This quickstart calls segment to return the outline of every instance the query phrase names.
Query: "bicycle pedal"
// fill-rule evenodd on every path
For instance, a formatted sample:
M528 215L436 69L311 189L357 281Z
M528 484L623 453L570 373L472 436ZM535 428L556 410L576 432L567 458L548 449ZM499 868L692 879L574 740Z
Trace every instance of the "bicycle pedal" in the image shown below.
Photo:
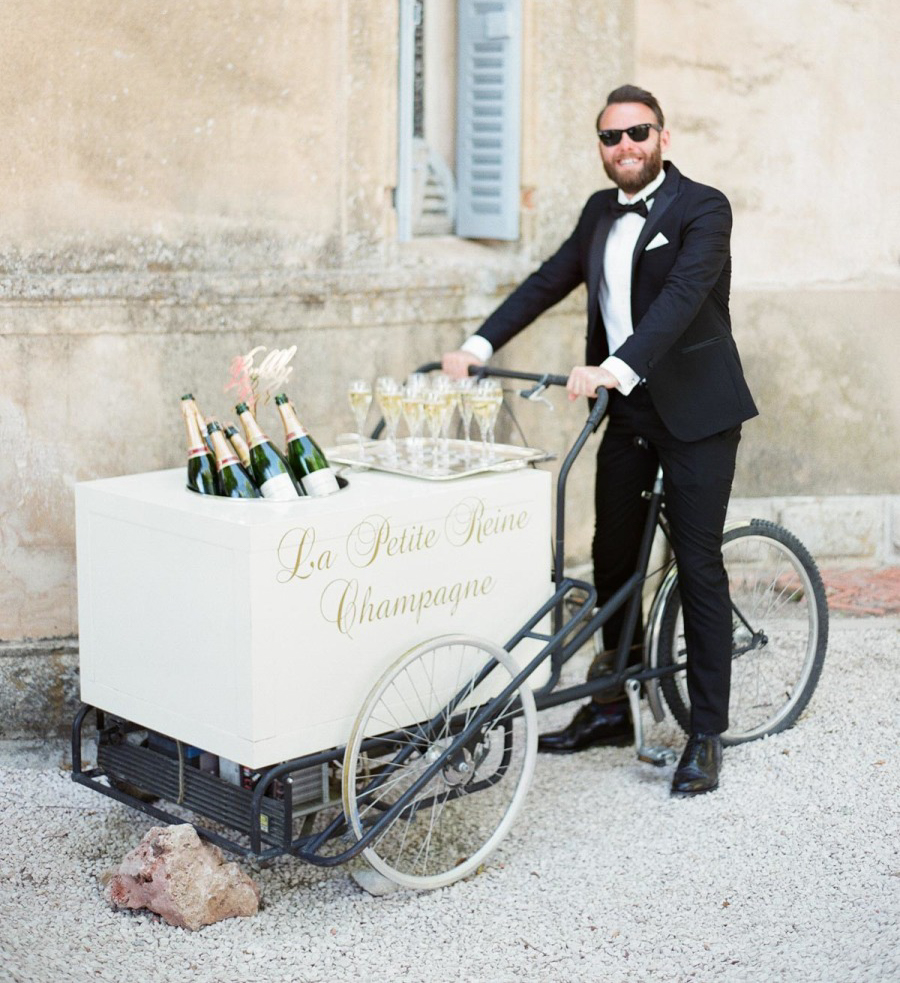
M663 767L674 763L677 758L676 752L670 748L659 746L645 746L639 748L637 755L639 760L657 767Z

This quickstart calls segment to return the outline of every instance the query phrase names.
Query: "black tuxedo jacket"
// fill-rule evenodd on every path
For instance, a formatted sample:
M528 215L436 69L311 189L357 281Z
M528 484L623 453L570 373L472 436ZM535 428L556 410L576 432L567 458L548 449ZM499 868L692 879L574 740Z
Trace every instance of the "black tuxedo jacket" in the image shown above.
M692 442L733 427L757 414L732 336L729 311L731 210L726 197L716 190L689 180L667 161L665 179L658 189L633 254L631 307L634 332L615 353L645 381L654 406L669 431L678 439ZM613 188L595 193L587 202L573 232L553 256L523 282L477 331L497 349L583 282L588 286L586 364L598 365L610 354L598 298L607 236L614 219L610 207L618 192Z

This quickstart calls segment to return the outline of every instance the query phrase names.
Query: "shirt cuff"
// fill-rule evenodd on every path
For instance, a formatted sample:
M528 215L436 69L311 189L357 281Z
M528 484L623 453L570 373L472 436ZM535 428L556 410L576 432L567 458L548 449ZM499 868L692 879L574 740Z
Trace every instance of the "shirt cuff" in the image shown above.
M601 363L600 367L605 369L611 373L617 379L618 383L617 388L623 395L627 396L640 381L640 377L632 370L630 366L621 359L613 355L608 357Z
M459 349L472 355L482 362L487 362L493 354L494 350L490 342L482 336L476 334L471 336L464 341Z

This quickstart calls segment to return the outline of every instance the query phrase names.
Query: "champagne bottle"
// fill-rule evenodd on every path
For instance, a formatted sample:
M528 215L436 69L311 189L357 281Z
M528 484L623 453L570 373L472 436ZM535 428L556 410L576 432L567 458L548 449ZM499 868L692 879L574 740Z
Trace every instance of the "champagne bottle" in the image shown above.
M218 416L213 415L206 418L205 422L201 416L201 432L206 433L206 442L210 449L214 459L216 458L216 453L209 435L209 425L213 423L217 424L224 432L224 427ZM228 442L226 438L226 447L228 447ZM247 469L249 474L249 469Z
M281 416L285 431L288 461L295 477L300 483L305 493L311 496L321 496L331 494L339 490L337 480L324 454L316 443L299 422L295 411L286 394L282 393L275 396L276 406Z
M251 465L248 445L235 426L231 423L228 423L223 426L223 431L230 442L245 469L251 471Z
M185 394L182 398L182 411L187 433L188 450L187 471L187 483L189 488L201 494L219 494L218 474L214 459L203 439L198 421L199 412L192 394Z
M214 461L215 457L209 438L207 428L208 420L206 420L194 401L193 406L195 412L200 434Z
M299 493L285 458L262 430L254 417L247 404L243 402L234 407L244 430L249 450L250 470L263 497L282 500L297 498Z
M208 426L208 433L214 448L221 489L220 494L228 497L243 498L256 498L261 497L249 474L241 464L225 437L220 424L212 421Z

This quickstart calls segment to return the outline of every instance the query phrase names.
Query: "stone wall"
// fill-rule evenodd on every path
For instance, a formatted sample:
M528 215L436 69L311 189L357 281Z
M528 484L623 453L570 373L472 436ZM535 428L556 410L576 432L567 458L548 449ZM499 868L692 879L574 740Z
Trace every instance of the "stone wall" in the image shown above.
M404 373L459 343L536 261L564 237L598 178L592 127L598 99L631 69L631 1L573 0L560 17L558 5L542 0L525 1L522 238L515 244L461 242L451 238L398 244L395 237L397 4L380 0L204 0L188 5L148 5L137 0L9 0L6 30L0 37L0 197L0 439L7 450L0 462L0 735L64 731L77 691L77 618L74 551L74 484L80 480L181 465L185 451L178 397L193 390L206 412L226 413L231 401L223 391L231 356L254 346L299 347L290 391L311 430L325 443L352 424L342 393L351 374ZM506 364L566 370L581 350L583 294L563 305L503 356ZM562 450L580 419L561 402L553 415L521 403L522 421L533 442ZM573 523L572 554L585 554L591 524ZM590 467L575 476L574 500L587 503ZM595 79L591 85L568 87L572 74ZM610 51L598 69L595 51Z
M900 7L888 0L778 3L774 0L715 4L702 0L636 0L636 72L640 83L659 94L673 135L669 156L690 176L723 189L734 208L732 305L735 333L762 416L745 427L736 485L738 495L767 496L897 495L900 488L900 364L896 334L900 313L900 176L895 165L900 143L896 129L882 124L887 81L896 77L894 40L900 31Z
M850 285L841 289L786 289L736 288L731 309L742 354L761 414L745 426L738 464L737 493L757 496L879 494L900 494L900 382L896 332L900 314L900 290Z
M880 85L894 71L889 39L900 15L889 0L792 4L646 0L524 0L522 234L518 244L476 243L445 239L397 244L391 193L395 183L397 6L392 0L212 0L151 6L139 0L9 0L0 45L0 197L0 439L8 452L0 458L0 713L7 733L62 729L77 686L73 497L75 481L181 464L184 454L178 396L191 389L208 411L225 412L229 357L256 344L299 348L291 391L311 430L325 441L351 424L340 394L350 374L403 373L458 343L527 271L568 233L587 194L603 183L592 126L607 91L629 78L658 91L673 131L672 157L687 174L722 187L736 206L734 324L763 416L746 428L735 492L742 497L810 502L842 495L887 502L897 491L898 365L892 331L898 314L896 131L887 124ZM501 364L563 370L581 358L584 295L580 291L501 353ZM561 452L579 427L579 416L557 397L555 413L521 404L522 424L534 442ZM569 560L586 559L590 530L590 447L573 473Z
M394 101L383 102L394 82L394 63L383 54L393 48L396 26L390 3L306 0L300 5L271 0L202 0L189 4L148 5L136 0L76 0L63 6L50 0L10 0L6 7L10 28L0 39L4 68L0 107L4 130L0 192L7 204L0 219L4 256L27 278L39 273L118 277L126 270L166 274L216 270L255 271L340 264L353 255L377 256L389 233L390 213L385 204L392 166Z

